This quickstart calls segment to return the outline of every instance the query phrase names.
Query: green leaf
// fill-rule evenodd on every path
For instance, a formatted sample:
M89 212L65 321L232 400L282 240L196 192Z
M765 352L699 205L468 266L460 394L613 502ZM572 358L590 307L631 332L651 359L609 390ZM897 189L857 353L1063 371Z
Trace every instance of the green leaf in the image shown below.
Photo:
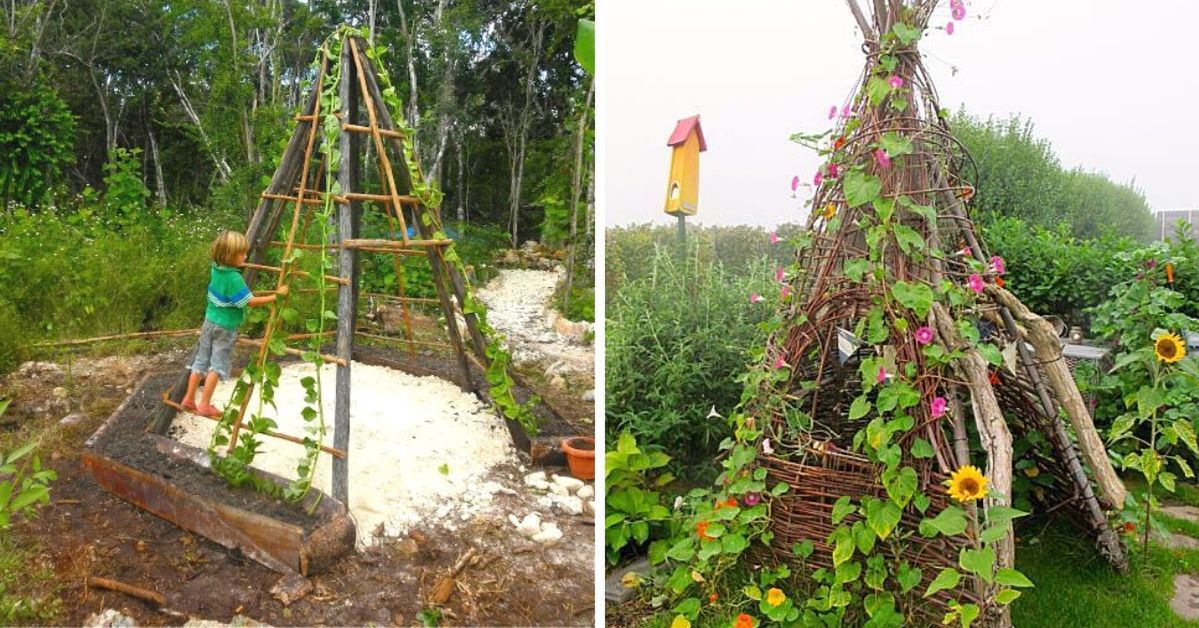
M892 26L892 31L902 44L909 45L919 39L921 35L920 29L906 24L902 22L897 22Z
M922 579L923 573L921 569L916 567L910 566L905 562L900 564L896 578L901 587L901 593L906 593L918 585Z
M986 510L987 520L993 523L1008 522L1013 519L1023 517L1028 515L1028 513L1017 509L1001 505L997 505Z
M894 298L906 307L912 310L919 318L923 318L927 315L934 298L932 289L924 283L908 282L900 281L893 285L891 291Z
M902 514L900 507L893 502L872 498L863 503L868 526L883 540L886 540L899 522Z
M833 525L839 524L844 517L853 512L855 509L849 496L841 496L834 504L832 511L831 521Z
M844 267L844 271L846 276L856 283L860 283L868 270L871 263L867 259L861 258L857 258L845 262Z
M8 509L13 512L18 511L40 500L48 500L48 488L43 485L33 485L22 490L11 502Z
M925 591L922 597L928 597L939 591L944 590L952 589L957 586L960 580L960 574L956 569L950 568L946 568L941 570L937 576Z
M995 578L997 583L1003 585L1013 587L1032 587L1035 585L1026 576L1016 569L1010 568L1000 568L997 573Z
M737 533L733 533L725 536L720 543L725 554L737 554L741 552L749 546L748 540L742 535Z
M966 530L967 526L967 520L962 510L956 506L948 506L934 518L926 520L935 530L946 536L952 536L960 534Z
M914 151L914 146L910 139L893 131L888 131L880 137L879 147L885 151L889 157L895 157L910 154Z
M992 570L994 566L995 556L993 547L988 546L980 549L963 548L960 553L959 560L959 565L968 572L976 574L986 582L991 583L993 579Z
M906 225L900 224L896 224L893 229L897 243L902 251L909 254L918 251L922 251L925 246L925 240L918 232Z
M976 348L982 357L988 361L992 366L1003 366L1003 356L999 349L992 344L988 343L980 343Z
M980 612L980 608L973 603L961 605L958 609L960 621L963 628L969 628L974 620L977 618Z
M858 170L851 170L844 175L843 187L847 203L850 208L873 202L881 192L882 184L879 178Z
M574 57L588 74L595 76L595 21L586 19L579 19L577 27L574 48Z
M849 411L848 420L854 421L863 417L871 410L871 403L867 398L866 394L861 394L851 404Z
M1003 589L996 594L995 598L998 603L1002 605L1007 605L1022 595L1020 591L1012 589Z
M925 459L933 457L935 454L934 450L930 442L920 437L914 438L910 449L910 453L914 458Z
M1005 537L1008 531L1010 526L1005 524L1000 524L996 525L993 525L983 530L979 538L984 543L992 543Z
M871 105L878 106L888 95L892 89L886 80L878 76L873 76L868 82L866 86L867 95Z

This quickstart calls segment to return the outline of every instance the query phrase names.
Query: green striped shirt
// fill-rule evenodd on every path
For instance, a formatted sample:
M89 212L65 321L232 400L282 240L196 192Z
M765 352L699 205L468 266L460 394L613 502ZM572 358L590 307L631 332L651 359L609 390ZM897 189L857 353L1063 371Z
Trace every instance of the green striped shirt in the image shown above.
M253 296L237 268L219 265L215 263L211 263L210 281L207 291L206 319L228 330L236 330L244 319L246 307Z

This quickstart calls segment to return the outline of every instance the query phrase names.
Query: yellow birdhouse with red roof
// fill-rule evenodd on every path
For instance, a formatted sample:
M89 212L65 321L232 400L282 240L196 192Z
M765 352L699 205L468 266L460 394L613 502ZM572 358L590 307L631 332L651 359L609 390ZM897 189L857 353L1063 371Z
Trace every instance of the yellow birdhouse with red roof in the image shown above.
M699 120L699 114L685 119L679 120L667 143L672 149L671 160L665 206L665 213L676 216L692 216L697 213L698 203L699 153L705 151L707 147Z

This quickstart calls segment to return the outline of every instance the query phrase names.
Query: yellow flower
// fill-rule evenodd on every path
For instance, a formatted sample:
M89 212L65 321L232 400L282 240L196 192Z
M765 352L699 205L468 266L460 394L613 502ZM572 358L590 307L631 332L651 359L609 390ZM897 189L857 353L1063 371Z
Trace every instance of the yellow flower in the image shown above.
M640 575L635 572L630 572L621 577L621 582L622 586L627 589L634 589L640 586L642 581Z
M1186 349L1180 337L1174 334L1167 333L1161 335L1156 339L1154 347L1157 359L1166 363L1173 363L1182 359L1186 353Z
M671 628L691 628L691 623L685 616L681 615L677 615L674 619L671 624Z
M1035 478L1039 476L1040 472L1039 468L1034 465L1023 470L1025 475L1030 478Z
M778 606L786 601L786 594L778 588L770 588L766 595L766 602L771 606Z
M966 465L953 472L950 479L946 481L948 495L961 502L965 502L982 498L986 496L988 479L975 467L971 465Z
M823 215L827 220L831 219L835 216L837 209L836 204L830 203L826 205L824 210Z

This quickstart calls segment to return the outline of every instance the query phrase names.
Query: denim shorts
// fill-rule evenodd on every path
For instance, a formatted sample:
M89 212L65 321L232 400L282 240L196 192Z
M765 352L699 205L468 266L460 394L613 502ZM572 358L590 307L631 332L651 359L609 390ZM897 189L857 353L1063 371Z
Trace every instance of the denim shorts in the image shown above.
M192 372L204 375L211 371L215 371L221 379L228 379L230 375L232 353L238 334L237 330L229 330L206 319L201 329L198 346L193 363L189 366Z

